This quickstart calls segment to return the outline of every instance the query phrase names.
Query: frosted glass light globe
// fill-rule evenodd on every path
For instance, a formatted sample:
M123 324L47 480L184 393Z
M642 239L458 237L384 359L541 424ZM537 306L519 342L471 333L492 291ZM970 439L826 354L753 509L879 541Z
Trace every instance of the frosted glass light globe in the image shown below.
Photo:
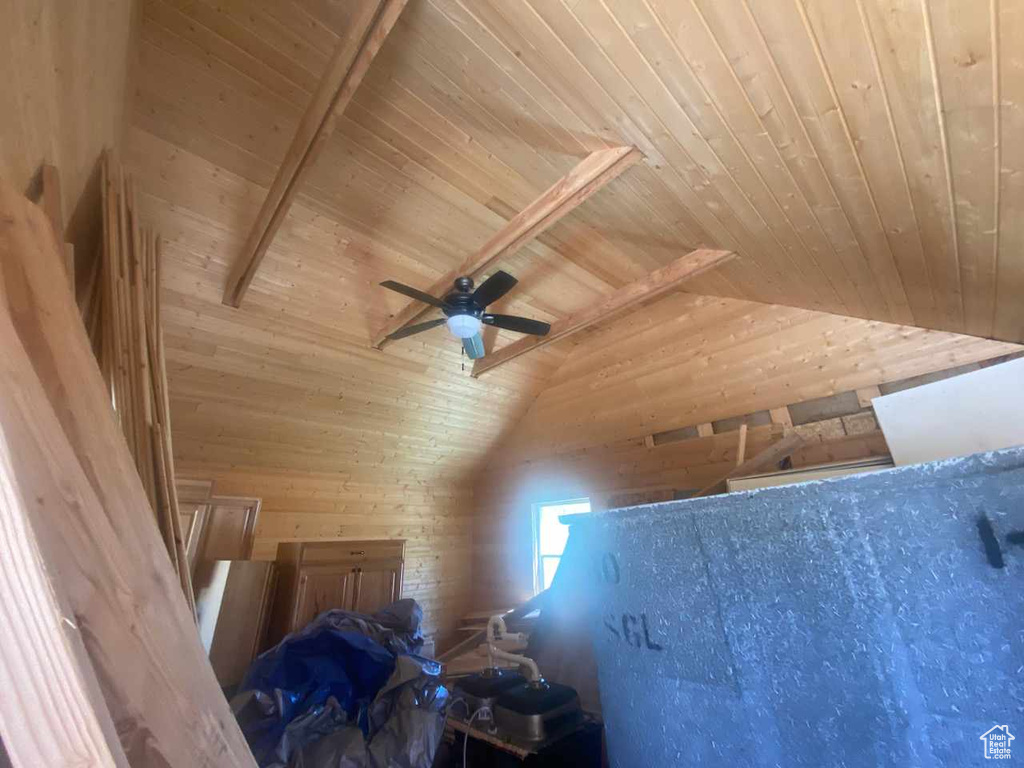
M458 338L462 339L474 337L480 330L482 324L480 319L471 315L466 315L461 314L451 316L447 318L447 326L451 333Z

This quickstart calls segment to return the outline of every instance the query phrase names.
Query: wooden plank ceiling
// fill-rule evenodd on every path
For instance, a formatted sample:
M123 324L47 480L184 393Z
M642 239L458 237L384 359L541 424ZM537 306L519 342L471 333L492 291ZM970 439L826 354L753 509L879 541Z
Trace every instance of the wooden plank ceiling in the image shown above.
M574 348L528 411L505 440L494 468L507 466L512 459L531 460L639 439L654 433L692 427L738 415L775 408L1019 352L1019 345L947 333L724 298L675 294L624 318L594 326Z
M1018 2L874 0L411 0L304 182L239 311L219 304L229 273L342 32L363 6L329 0L144 0L128 147L152 219L168 240L165 306L177 449L186 460L428 480L466 470L520 416L567 353L562 343L531 353L478 382L460 368L460 346L440 329L373 351L368 342L407 301L376 286L386 278L425 288L474 253L513 216L593 150L633 144L646 158L526 247L500 261L521 283L495 310L553 321L578 311L697 247L733 250L739 258L687 284L688 291L1016 341L1024 337L1024 147L1011 139L1024 125L1024 5ZM495 347L518 338L500 331Z

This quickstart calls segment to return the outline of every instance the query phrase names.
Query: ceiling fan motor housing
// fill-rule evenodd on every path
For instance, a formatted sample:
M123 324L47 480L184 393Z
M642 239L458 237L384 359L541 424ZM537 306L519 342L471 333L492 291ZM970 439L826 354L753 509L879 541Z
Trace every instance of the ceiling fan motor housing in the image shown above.
M447 317L447 326L450 332L458 338L463 339L472 338L480 332L483 308L475 303L472 294L474 283L471 278L463 276L458 278L454 282L455 290L444 298L445 307L442 311Z

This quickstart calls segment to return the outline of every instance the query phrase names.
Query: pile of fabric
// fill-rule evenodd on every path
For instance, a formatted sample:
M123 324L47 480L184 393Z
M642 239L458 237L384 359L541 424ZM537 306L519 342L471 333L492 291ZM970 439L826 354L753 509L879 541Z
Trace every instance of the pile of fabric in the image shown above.
M270 768L430 768L443 733L449 693L440 682L440 664L415 654L423 645L420 629L422 610L414 600L401 600L371 616L339 610L326 611L304 629L285 638L279 645L261 655L250 668L231 705L260 767Z

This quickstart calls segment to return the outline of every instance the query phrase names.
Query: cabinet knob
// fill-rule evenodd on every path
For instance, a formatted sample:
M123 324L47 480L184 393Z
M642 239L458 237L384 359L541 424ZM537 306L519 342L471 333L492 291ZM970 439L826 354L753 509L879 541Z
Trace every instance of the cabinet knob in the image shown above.
M365 555L365 550L360 550L358 551L352 551L351 550L350 555Z

